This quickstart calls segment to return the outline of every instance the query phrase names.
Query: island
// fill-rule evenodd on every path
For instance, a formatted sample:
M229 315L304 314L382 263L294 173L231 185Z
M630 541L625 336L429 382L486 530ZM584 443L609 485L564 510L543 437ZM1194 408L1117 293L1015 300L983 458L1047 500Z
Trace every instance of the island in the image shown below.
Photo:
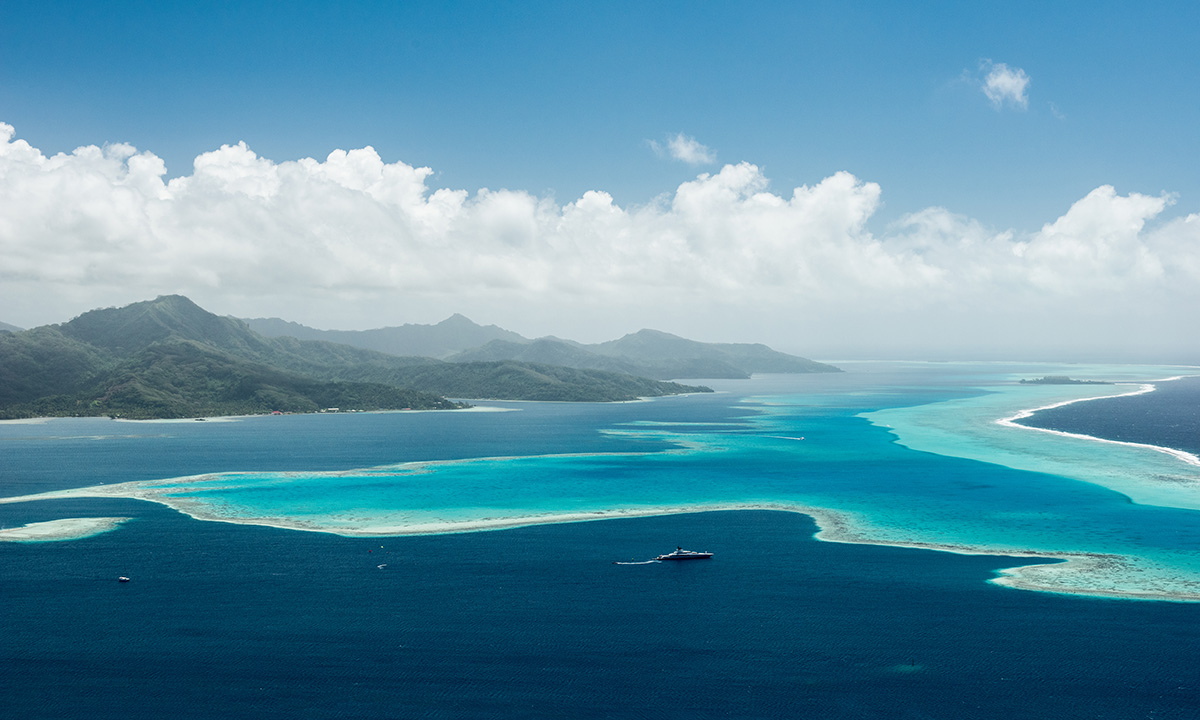
M1114 384L1108 381L1086 380L1073 379L1067 376L1052 375L1048 375L1040 378L1030 379L1021 379L1018 383L1029 385L1107 385Z
M470 406L463 399L608 402L712 391L706 388L609 371L506 359L453 362L427 357L401 356L325 341L263 336L238 319L213 315L183 296L171 295L118 308L93 309L65 323L0 334L0 419L70 416L106 416L125 419L164 419L283 413L313 413L335 408L346 411L462 409Z

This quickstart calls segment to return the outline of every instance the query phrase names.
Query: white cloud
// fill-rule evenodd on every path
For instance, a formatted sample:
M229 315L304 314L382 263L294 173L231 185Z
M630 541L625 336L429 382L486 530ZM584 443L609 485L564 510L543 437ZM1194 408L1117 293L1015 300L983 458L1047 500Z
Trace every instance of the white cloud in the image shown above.
M1159 326L1138 319L1195 328L1200 304L1200 214L1156 223L1173 198L1097 188L1038 231L995 230L936 206L910 214L879 236L867 228L881 201L881 188L843 171L787 192L774 191L758 166L741 162L695 177L651 205L622 207L607 192L592 190L566 205L521 191L431 189L431 169L383 161L373 149L336 150L322 160L274 162L238 143L198 156L192 174L164 182L166 168L159 157L126 145L84 146L69 154L45 155L0 123L0 320L23 326L62 321L83 310L179 292L216 311L247 316L272 314L324 327L367 327L438 320L454 311L521 330L602 340L647 325L716 340L759 340L787 345L780 333L797 336L798 350L854 339L869 350L871 342L994 343L1000 350L1031 339L1030 327L1046 328L1046 342L1078 332L1100 345Z
M983 68L988 72L982 82L982 90L997 110L1007 105L1027 110L1028 100L1027 90L1031 80L1024 70L1019 68L1011 68L1004 63L993 63L989 60L983 63Z
M716 156L715 151L700 143L694 138L683 133L679 133L668 139L665 146L653 140L647 141L655 153L661 157L668 157L694 166L711 164L716 162Z

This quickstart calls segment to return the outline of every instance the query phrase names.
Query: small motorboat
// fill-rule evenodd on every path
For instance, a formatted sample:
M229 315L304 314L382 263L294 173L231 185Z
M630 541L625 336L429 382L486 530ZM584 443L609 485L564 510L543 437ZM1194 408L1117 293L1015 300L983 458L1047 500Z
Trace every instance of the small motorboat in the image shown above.
M118 578L118 582L123 583L125 583L130 582L130 578L126 576L119 576Z
M676 550L670 553L657 556L655 559L659 561L671 561L701 559L709 559L714 555L710 552L702 552L685 550L677 546Z

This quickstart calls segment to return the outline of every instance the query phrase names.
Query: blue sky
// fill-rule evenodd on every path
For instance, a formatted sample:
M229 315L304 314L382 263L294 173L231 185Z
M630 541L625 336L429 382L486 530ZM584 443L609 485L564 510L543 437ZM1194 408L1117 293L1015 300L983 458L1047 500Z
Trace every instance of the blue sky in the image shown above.
M257 158L279 164L372 146L383 163L431 168L425 187L466 191L470 205L481 188L513 191L553 205L552 216L592 191L604 191L625 212L673 201L681 184L748 162L759 171L751 189L784 198L842 172L880 190L850 242L888 242L894 236L909 237L912 216L935 207L1001 242L1024 242L1099 188L1112 185L1116 198L1167 198L1162 206L1132 213L1140 231L1149 232L1200 211L1200 95L1198 89L1200 12L1194 4L1064 3L390 3L6 3L0 30L0 120L45 159L84 146L128 145L164 161L163 181L191 175L196 157L242 141ZM284 290L259 293L224 276L215 259L211 277L188 291L229 312L250 316L294 307L311 324L362 326L436 320L437 313L496 311L490 320L530 333L572 334L545 306L559 302L543 281L513 292L508 279L459 303L426 291L436 278L396 280L389 299L410 309L393 317L363 311L379 304L328 284L325 309L345 299L344 317L290 303ZM27 269L0 280L10 287L8 322L28 326L87 309L20 300L65 278ZM172 275L136 288L114 276L95 279L96 293L77 292L69 302L117 304L135 291L172 290ZM918 297L904 289L939 275L910 267L892 299L914 313L954 296L947 288ZM1187 277L1136 287L1106 285L1174 307L1186 296ZM993 102L984 91L987 76L998 68L1027 81L1018 93ZM645 323L695 333L683 302L675 315L647 313ZM1049 297L1062 312L1091 314L1095 297ZM707 294L765 284L754 273L715 282ZM857 347L813 326L821 350L854 352ZM39 264L35 249L14 235L7 242L29 268ZM690 163L672 156L670 141L692 141L701 154ZM138 242L198 243L168 236L161 223ZM578 305L597 320L607 297L600 292ZM828 309L857 300L824 294L815 305ZM912 240L902 254L931 256L925 240ZM734 328L743 309L733 302L720 308ZM950 275L964 269L954 259L932 268ZM771 312L814 306L807 295ZM763 321L754 331L778 333L785 323ZM619 335L617 317L593 325ZM940 335L935 327L913 327L927 340ZM688 236L689 258L707 241ZM78 287L90 270L78 269L68 277ZM1171 248L1190 244L1191 228ZM939 248L954 246L941 230ZM734 230L723 242L742 242Z

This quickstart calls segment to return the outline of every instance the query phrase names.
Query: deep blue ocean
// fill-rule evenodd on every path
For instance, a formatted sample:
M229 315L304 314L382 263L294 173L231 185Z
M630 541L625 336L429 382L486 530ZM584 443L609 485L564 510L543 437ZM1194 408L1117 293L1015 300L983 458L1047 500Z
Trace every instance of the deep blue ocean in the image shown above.
M1084 434L1119 441L1161 445L1200 454L1200 377L1185 377L1177 380L1155 383L1155 392L1134 396L1097 400L1044 410L1021 422L1032 426Z
M134 518L114 531L66 542L0 542L0 708L11 718L521 718L1200 718L1200 603L1123 600L1019 590L986 582L1015 558L815 540L813 519L798 513L759 510L704 512L532 526L461 534L365 538L194 519L163 505L124 498L79 498L0 504L0 525L7 527L65 517L122 516ZM0 426L0 496L224 471L333 471L407 461L544 455L649 452L651 461L676 442L648 434L601 432L633 423L736 428L754 411L741 401L764 388L730 382L721 394L617 405L503 404L516 412L295 416L224 423L123 423L94 419ZM1035 475L906 449L857 416L863 411L948 400L977 393L968 373L937 383L917 375L827 378L804 417L808 441L860 432L863 454L837 449L849 479L910 462L912 475L946 473L961 485L974 473L992 483ZM678 545L715 552L712 561L617 566L613 561L644 560ZM1065 480L1092 506L1121 507L1116 492ZM1192 516L1175 509L1154 514L1155 523ZM768 395L784 386L768 379Z

